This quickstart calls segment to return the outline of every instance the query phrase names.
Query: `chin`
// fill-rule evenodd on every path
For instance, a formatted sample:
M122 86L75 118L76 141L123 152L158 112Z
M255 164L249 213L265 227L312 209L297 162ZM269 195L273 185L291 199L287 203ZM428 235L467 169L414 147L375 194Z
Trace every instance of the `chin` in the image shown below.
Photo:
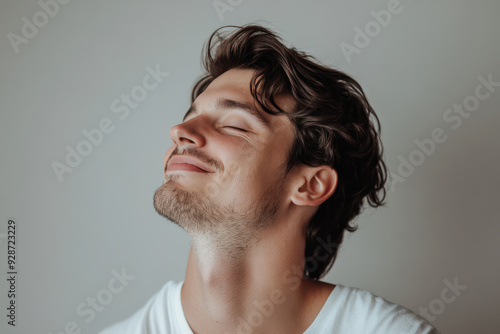
M203 201L198 194L193 194L176 186L169 177L165 183L156 190L153 201L154 207L157 213L183 228L189 233L193 230L206 229L207 222L206 211L206 203L201 203Z

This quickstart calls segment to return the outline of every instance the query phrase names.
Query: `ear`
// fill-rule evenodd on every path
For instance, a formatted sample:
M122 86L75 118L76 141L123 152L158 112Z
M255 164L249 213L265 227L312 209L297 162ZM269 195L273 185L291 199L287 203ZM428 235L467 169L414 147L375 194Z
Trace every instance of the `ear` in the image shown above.
M318 206L328 199L334 192L336 188L338 180L338 176L336 170L328 166L311 167L305 166L302 172L299 173L295 187L291 196L291 199L293 203L299 206Z

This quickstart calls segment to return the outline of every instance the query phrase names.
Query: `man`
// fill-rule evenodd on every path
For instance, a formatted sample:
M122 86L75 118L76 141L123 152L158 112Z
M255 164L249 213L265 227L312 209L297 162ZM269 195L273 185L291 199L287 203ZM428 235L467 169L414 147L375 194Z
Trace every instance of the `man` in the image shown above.
M231 32L216 31L207 42L204 64L207 73L193 87L192 105L181 122L169 131L173 142L164 159L164 183L154 194L154 206L157 212L183 228L190 236L192 243L184 282L170 281L141 309L131 317L105 330L102 334L177 333L187 334L252 333L349 333L438 333L427 322L410 311L365 291L319 281L332 266L345 231L354 231L351 221L361 212L365 199L373 208L384 204L387 170L382 158L383 151L379 135L369 116L374 118L380 130L380 123L358 83L344 73L320 65L306 54L285 46L273 32L260 26L245 26Z

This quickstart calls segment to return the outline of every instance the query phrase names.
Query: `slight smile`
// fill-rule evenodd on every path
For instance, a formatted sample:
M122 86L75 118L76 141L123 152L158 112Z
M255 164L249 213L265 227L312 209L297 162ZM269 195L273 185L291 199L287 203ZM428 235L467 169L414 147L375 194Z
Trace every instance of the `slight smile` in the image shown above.
M210 167L205 164L197 159L188 156L182 155L177 155L172 157L169 162L167 167L166 172L171 171L178 171L180 170L185 171L189 171L203 173L213 173L210 168Z

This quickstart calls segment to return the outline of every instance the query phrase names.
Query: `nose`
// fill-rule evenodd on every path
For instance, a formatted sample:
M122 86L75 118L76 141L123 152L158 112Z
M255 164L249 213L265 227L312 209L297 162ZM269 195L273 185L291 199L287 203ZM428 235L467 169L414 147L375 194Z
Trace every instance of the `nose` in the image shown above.
M204 136L199 132L201 125L196 123L195 119L200 117L196 117L192 119L176 125L172 127L170 131L170 135L174 143L180 146L201 147L205 145L205 140Z

